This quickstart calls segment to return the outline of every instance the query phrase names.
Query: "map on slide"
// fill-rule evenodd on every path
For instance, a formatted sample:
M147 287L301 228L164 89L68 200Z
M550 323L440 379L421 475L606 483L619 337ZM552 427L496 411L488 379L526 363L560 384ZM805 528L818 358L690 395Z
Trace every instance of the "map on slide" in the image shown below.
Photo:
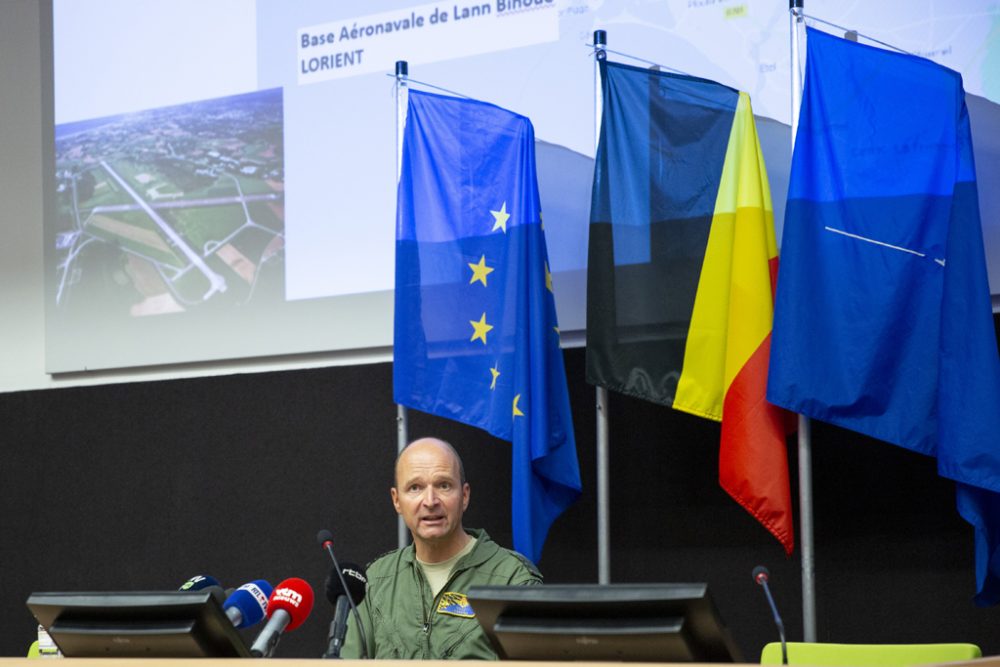
M59 308L83 308L99 303L136 316L182 311L222 295L232 303L245 303L261 292L280 295L284 241L282 121L282 90L276 89L58 126L56 132L56 167L59 222L54 241L58 253L56 303Z

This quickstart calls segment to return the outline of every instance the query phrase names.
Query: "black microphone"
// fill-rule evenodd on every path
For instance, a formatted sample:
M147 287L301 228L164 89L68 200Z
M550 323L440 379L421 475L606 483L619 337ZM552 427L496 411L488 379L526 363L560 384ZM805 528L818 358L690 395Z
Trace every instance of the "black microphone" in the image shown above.
M329 530L323 529L317 533L317 541L323 549L327 552L331 559L336 573L343 589L346 593L347 600L354 614L358 627L363 659L369 657L366 641L364 627L354 599L351 594L352 589L345 581L342 570L338 563L332 547L332 534ZM346 633L346 615L345 617L345 635ZM331 634L333 629L331 626Z
M779 633L782 653L782 665L788 665L787 648L783 623L776 606L768 586L769 576L769 572L767 568L761 565L757 565L752 572L752 576L755 583L762 586L773 614L774 621Z
M326 580L326 596L335 609L334 618L330 625L327 650L323 658L338 658L346 636L348 618L351 607L351 602L358 603L362 602L365 596L367 580L362 567L352 563L345 563L340 571L332 568Z

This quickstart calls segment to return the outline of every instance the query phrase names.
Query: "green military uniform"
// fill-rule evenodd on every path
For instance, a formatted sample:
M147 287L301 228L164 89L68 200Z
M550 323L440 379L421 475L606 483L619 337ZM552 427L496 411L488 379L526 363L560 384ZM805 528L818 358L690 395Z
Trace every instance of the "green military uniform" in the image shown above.
M368 657L380 659L497 659L466 598L466 593L471 586L534 584L541 583L541 574L529 561L515 552L500 547L482 530L466 530L478 540L472 551L457 562L447 584L435 597L417 561L413 545L388 553L370 564L367 570L368 585L365 599L358 609L364 626ZM356 622L352 615L341 657L360 658L362 651Z

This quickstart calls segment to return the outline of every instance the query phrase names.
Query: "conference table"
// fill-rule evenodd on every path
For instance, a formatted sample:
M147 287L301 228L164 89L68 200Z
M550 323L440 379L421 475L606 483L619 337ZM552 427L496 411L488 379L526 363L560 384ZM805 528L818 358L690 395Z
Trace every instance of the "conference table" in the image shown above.
M43 658L44 661L61 660L68 667L161 667L234 667L247 664L247 658ZM312 659L271 658L266 660L267 667L306 667L307 661L317 667L336 664L342 667L373 667L385 663L384 667L397 666L410 662L419 667L455 667L457 661L439 660L422 661L358 660L344 660L332 661ZM588 662L511 661L522 667L607 667L616 666L620 667L625 663ZM737 667L732 663L645 663L633 662L628 667L661 667L672 664L682 667ZM37 659L0 657L0 667L40 667ZM1000 656L994 664L976 660L974 667L1000 667ZM248 660L261 660L253 657Z
M61 660L68 667L94 667L110 665L114 667L192 667L234 667L246 664L246 658L205 659L177 658L47 658L42 660ZM610 667L614 665L621 667L622 663L596 662L568 662L516 661L519 667ZM306 667L305 662L313 663L315 667L332 664L328 661L317 659L273 659L267 659L268 667ZM948 667L1000 667L1000 656L990 656L970 661L942 663ZM672 664L678 667L737 667L732 663L638 663L629 663L629 667L661 667ZM399 665L401 661L378 660L374 661L342 660L337 663L343 667L372 667L384 662L384 667ZM39 667L38 661L25 658L0 657L0 667ZM454 667L456 661L435 660L431 661L419 661L419 667ZM755 663L747 663L747 667L751 665L760 666Z

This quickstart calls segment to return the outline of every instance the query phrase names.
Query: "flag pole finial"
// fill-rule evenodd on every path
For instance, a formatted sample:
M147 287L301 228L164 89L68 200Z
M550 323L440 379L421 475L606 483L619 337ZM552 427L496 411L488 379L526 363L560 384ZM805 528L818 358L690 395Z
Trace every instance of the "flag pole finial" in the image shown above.
M595 56L597 60L602 60L606 59L607 33L604 29L599 29L594 31L593 37L595 50Z

